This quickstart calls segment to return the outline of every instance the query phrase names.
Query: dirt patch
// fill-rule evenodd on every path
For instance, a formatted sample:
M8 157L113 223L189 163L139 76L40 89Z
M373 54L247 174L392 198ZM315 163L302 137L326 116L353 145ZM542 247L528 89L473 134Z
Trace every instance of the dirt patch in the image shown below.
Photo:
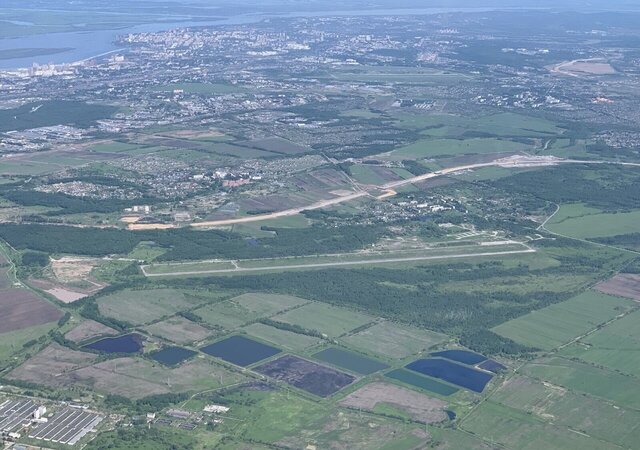
M181 317L175 317L156 323L145 328L149 334L156 335L179 344L185 344L203 340L210 336L212 332L205 328L193 322Z
M55 343L50 345L15 369L9 374L9 378L15 379L51 387L60 387L67 386L72 384L71 373L76 370L91 363L96 359L95 355L90 353L71 350Z
M164 133L159 136L165 136L179 138L186 138L197 139L219 137L224 136L224 134L215 129L201 130L193 130L188 129L184 130L178 130Z
M29 291L21 289L9 289L0 291L0 334L33 326L40 325L56 321L62 317L63 313L51 304Z
M86 320L68 332L65 336L65 338L76 343L84 341L93 338L105 336L109 336L118 334L117 331L98 322L91 320Z
M588 59L586 60L577 60L565 62L549 67L552 72L571 76L590 75L611 75L617 73L615 69L607 62L603 60L593 59Z
M278 380L321 397L328 397L353 382L355 377L328 367L320 365L292 355L286 355L276 360L268 362L255 369L258 372Z
M58 300L64 303L72 303L89 295L89 292L77 289L70 289L66 287L46 280L36 279L28 280L30 285L39 289L53 296Z
M611 278L596 285L594 288L603 293L627 298L640 301L640 274L618 274Z
M52 259L51 264L54 275L61 283L73 283L81 281L86 281L90 276L91 271L103 261L93 258L65 257L58 259Z
M448 404L441 400L433 398L427 396L401 387L386 383L379 382L375 382L364 386L356 391L348 395L346 398L339 402L343 406L372 411L376 405L381 403L390 405L404 411L413 418L425 423L435 423L443 421L447 419L447 415L443 410Z

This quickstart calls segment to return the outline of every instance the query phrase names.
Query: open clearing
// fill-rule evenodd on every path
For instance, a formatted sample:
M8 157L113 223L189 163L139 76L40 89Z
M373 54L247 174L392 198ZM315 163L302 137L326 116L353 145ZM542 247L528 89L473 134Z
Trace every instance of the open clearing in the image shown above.
M149 334L159 336L170 341L180 344L187 344L205 339L212 334L210 331L200 325L180 316L175 316L168 319L149 325L145 329Z
M91 320L86 320L65 334L65 338L73 342L78 343L90 339L103 336L110 336L118 334L117 331L98 322Z
M553 356L538 359L527 364L521 369L521 373L536 379L569 389L590 394L597 397L609 400L620 406L637 410L640 409L640 379L593 366L588 364L559 357Z
M532 414L541 420L570 428L621 446L625 448L632 448L640 439L640 412L624 409L617 407L597 398L576 393L572 391L540 382L527 377L517 376L508 380L492 395L491 400L521 411Z
M607 213L591 208L587 208L581 205L570 204L572 205L562 205L560 209L546 225L549 230L556 233L581 239L605 237L619 235L635 233L640 232L640 211L623 212L613 213Z
M252 336L262 340L270 342L279 347L292 351L302 351L312 346L319 344L322 340L316 337L299 334L289 331L280 329L260 323L253 323L241 329Z
M204 302L206 299L194 296L182 290L174 289L162 289L136 290L126 289L121 291L101 297L97 301L100 312L104 315L137 325L148 323L190 308Z
M273 320L299 326L308 330L313 330L325 334L330 337L337 337L362 326L375 321L374 317L369 316L342 308L339 308L324 304L314 302L273 317Z
M605 367L615 371L637 376L640 365L640 311L635 311L618 320L612 322L568 347L562 349L560 353L564 356L572 358L577 358L601 367Z
M444 247L385 252L369 252L282 258L246 260L163 264L141 266L144 276L151 277L187 276L198 275L230 275L257 272L276 272L293 270L350 266L378 265L415 262L433 260L494 256L534 253L535 250L523 243L505 241L501 242L488 242L480 244L471 244L467 246Z
M387 383L379 382L375 382L366 385L347 396L339 402L342 406L373 411L378 404L386 404L399 409L405 412L411 417L424 423L434 423L446 420L447 416L443 409L447 406L447 403L441 400L429 397L401 387Z
M30 291L23 289L8 289L0 291L0 334L57 321L63 314L61 311L48 302L38 297Z
M465 430L500 444L506 448L524 450L554 449L561 450L567 449L600 450L620 448L612 444L607 444L581 433L571 432L565 427L558 427L550 425L530 415L512 408L497 404L491 401L485 401L463 421L461 427Z
M610 296L596 292L589 291L570 299L530 313L497 326L492 331L525 345L545 350L551 350L569 342L574 339L621 314L635 307L634 302L624 299Z
M613 277L596 285L595 289L606 294L623 297L635 300L640 302L640 274L618 274Z
M388 358L401 359L421 352L448 339L446 335L432 331L395 324L387 321L383 321L354 334L343 337L341 341L354 348L367 353L375 353Z
M424 159L439 156L455 156L467 154L520 152L529 149L530 146L520 143L511 141L492 138L474 138L472 139L448 139L422 140L408 146L400 148L382 156L385 159L395 160L416 159Z

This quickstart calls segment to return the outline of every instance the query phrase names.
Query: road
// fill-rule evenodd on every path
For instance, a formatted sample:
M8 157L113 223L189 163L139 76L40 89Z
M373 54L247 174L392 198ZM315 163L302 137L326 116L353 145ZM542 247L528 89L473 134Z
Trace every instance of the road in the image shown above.
M492 252L471 253L452 255L422 256L398 258L373 259L356 261L340 261L324 263L301 264L259 267L243 268L239 267L232 269L222 269L172 272L157 274L150 274L146 272L145 266L141 266L143 274L147 277L162 277L181 276L213 274L235 273L280 270L333 267L342 266L364 265L403 262L410 262L430 260L473 257L510 255L515 254L534 253L536 250L525 245L526 249Z

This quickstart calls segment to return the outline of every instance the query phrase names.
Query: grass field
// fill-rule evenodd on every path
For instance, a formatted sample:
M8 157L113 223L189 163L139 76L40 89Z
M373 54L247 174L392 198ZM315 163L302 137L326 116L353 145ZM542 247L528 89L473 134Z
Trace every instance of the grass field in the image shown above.
M357 333L343 337L341 341L350 346L363 352L377 354L387 358L396 359L402 359L408 356L416 354L422 351L447 340L447 336L443 334L427 330L404 326L392 323L393 322L383 321L361 331Z
M55 323L40 325L6 333L0 334L0 361L6 361L12 354L23 350L23 345L29 341L36 339L44 335L54 328L55 328Z
M454 156L467 154L516 152L528 149L531 147L521 143L511 141L492 138L475 138L471 139L448 139L422 140L408 146L397 149L384 157L387 159L397 160L412 159L421 159L430 158L438 156Z
M386 178L379 173L375 170L375 166L367 165L354 165L349 168L350 172L354 179L361 183L365 184L380 185L392 181L392 177Z
M239 296L217 304L207 305L195 310L194 313L201 317L207 323L215 327L221 327L227 330L233 330L243 325L261 318L265 318L297 306L304 305L307 301L299 298L285 295L259 294L250 294L252 293Z
M134 290L126 289L121 291L101 297L97 301L100 312L104 315L134 324L145 324L173 314L179 311L191 308L206 301L208 297L196 296L192 292L175 289L164 289ZM215 295L211 295L211 300L215 299Z
M552 426L529 414L490 401L486 401L461 423L463 429L502 445L508 448L523 450L555 449L560 450L572 449L591 450L600 450L618 448L612 444L608 445L598 440L579 433L573 432L565 427Z
M301 326L306 329L318 331L330 337L337 337L373 321L373 317L341 308L334 307L319 303L311 303L303 306L273 317L273 320L277 321Z
M594 208L590 208L580 204L568 204L562 206L558 212L549 222L546 226L550 231L565 235L582 239L591 238L603 237L640 232L640 211L636 211L615 213L606 213Z
M608 400L620 406L638 410L640 406L640 379L597 367L587 364L553 356L536 360L526 365L521 369L521 373L545 382Z
M546 350L550 350L568 342L577 337L595 328L599 325L634 307L634 302L629 300L611 296L593 291L589 291L565 301L530 313L502 324L493 329L496 333L509 338L521 344Z
M563 356L580 359L587 362L631 375L637 376L640 365L640 312L637 311L611 323L576 343L561 350Z
M155 323L146 327L145 330L149 333L179 344L188 344L192 342L204 340L211 335L210 331L198 324L192 322L180 316L175 316L160 322Z
M296 351L300 352L321 342L320 338L304 335L280 329L260 323L253 323L241 329L251 336L270 342L275 345L291 351Z
M529 413L546 422L551 422L627 448L631 448L635 442L640 442L640 412L616 407L602 400L581 394L524 377L514 377L506 382L497 392L492 395L491 400L500 404Z

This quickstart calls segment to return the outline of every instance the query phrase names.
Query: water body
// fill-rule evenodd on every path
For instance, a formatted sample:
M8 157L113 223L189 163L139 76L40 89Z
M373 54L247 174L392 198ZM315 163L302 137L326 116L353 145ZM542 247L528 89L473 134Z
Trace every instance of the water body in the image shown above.
M143 336L133 333L117 337L109 338L105 338L84 346L82 348L94 350L107 353L137 353L141 351L143 347Z
M446 351L435 352L430 355L437 356L470 365L474 365L488 359L484 356L470 351L462 350L444 350Z
M223 340L201 348L203 352L239 366L245 367L257 362L275 355L281 352L280 349L264 344L242 336L233 336Z
M407 365L406 368L425 375L444 380L455 385L463 387L475 392L481 393L488 382L492 379L492 375L443 359L421 359Z
M0 51L5 50L37 48L42 49L71 49L52 54L28 57L8 59L0 61L0 69L13 69L29 67L36 63L41 65L51 63L56 64L71 63L109 54L121 50L115 43L118 36L123 34L149 32L159 32L177 28L224 25L236 25L257 23L267 19L305 17L368 16L405 16L425 15L458 12L485 12L497 10L499 8L427 8L423 9L395 9L295 12L284 14L246 14L213 21L182 20L173 22L156 23L140 25L108 30L99 30L51 33L13 38L0 39ZM500 10L515 9L520 8L500 8ZM30 26L34 24L25 23L20 25ZM78 28L84 24L77 24Z
M378 361L355 354L355 353L336 348L328 348L313 355L314 358L363 375L368 375L389 367L388 365Z
M191 350L179 347L167 347L152 354L151 358L163 364L172 366L180 363L190 358L196 354L196 352Z

